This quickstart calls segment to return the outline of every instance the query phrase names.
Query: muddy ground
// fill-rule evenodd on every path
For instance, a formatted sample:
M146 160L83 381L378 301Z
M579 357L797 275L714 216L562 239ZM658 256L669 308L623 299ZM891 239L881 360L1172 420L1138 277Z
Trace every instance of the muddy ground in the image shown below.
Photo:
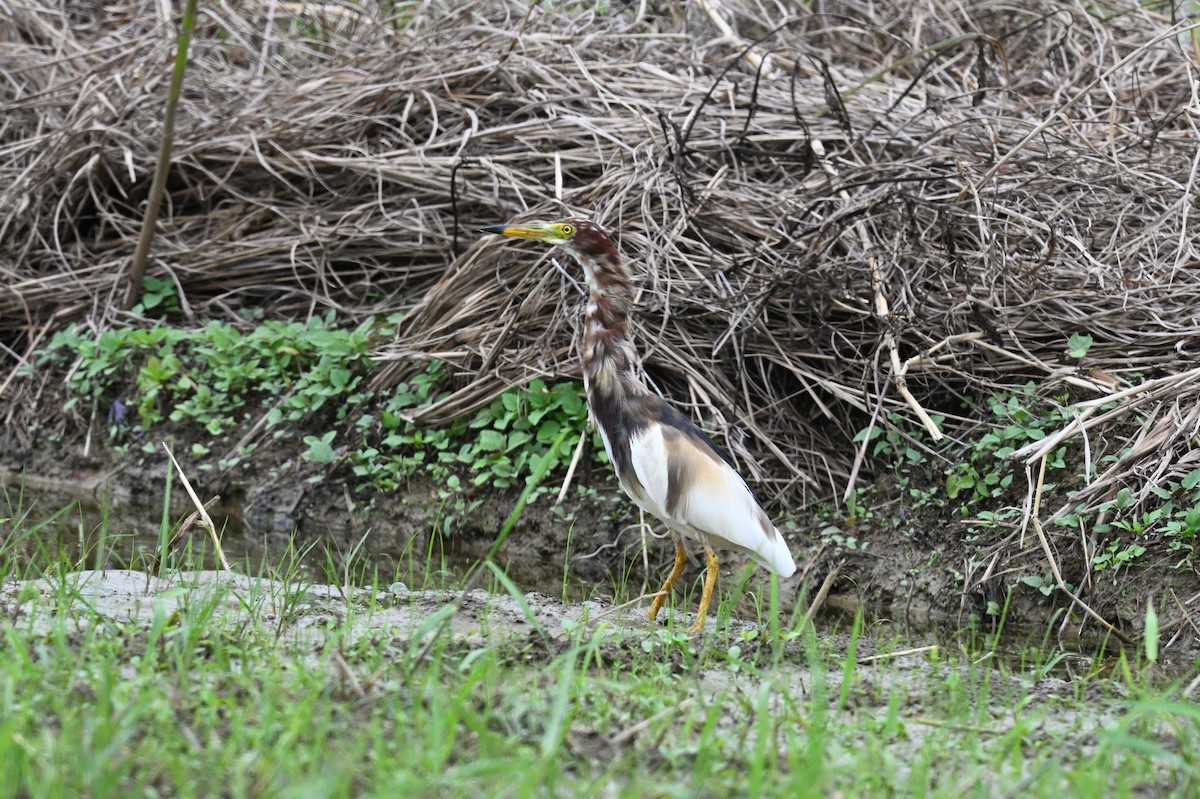
M161 578L115 568L0 584L0 612L41 634L64 622L77 628L103 620L131 629L144 629L188 606L207 607L207 596L217 600L209 626L241 628L257 619L317 670L328 669L331 678L363 697L386 694L387 688L358 676L342 659L328 655L331 634L344 646L355 640L369 640L402 651L414 651L434 636L448 636L445 646L466 650L492 645L519 666L536 668L569 648L585 634L598 645L599 662L617 662L643 655L656 630L638 609L609 607L595 600L571 603L533 592L517 597L483 591L413 591L398 582L375 594L366 589L273 580L215 571L181 572ZM889 710L878 698L899 692L906 696L905 711L919 721L923 711L936 715L938 681L954 678L956 666L929 662L933 645L900 650L879 636L865 635L851 644L849 633L818 633L821 647L856 658L854 687L846 699L858 712L883 719ZM835 696L844 688L841 668L814 671L807 667L801 639L787 642L778 663L767 673L739 673L736 669L708 668L692 673L692 698L702 702L726 696L719 725L735 747L749 718L764 680L792 697L812 697L817 690L814 680L824 680L824 696ZM995 674L990 696L1003 697L1011 690L1024 697L1023 713L1036 713L1041 720L1028 736L1069 740L1085 756L1097 745L1094 730L1116 718L1111 699L1097 691L1087 702L1069 701L1076 693L1070 681L1070 663L1063 663L1051 675ZM749 621L731 620L728 635L753 662L749 647L771 646ZM614 741L581 728L570 744L603 759ZM904 751L919 751L927 728L916 722L893 745ZM75 613L61 606L61 579L69 585L69 596L95 610L97 616ZM993 698L992 717L1003 721L1012 711ZM714 635L705 645L723 646Z
M235 562L277 564L292 540L299 549L315 543L308 562L344 566L345 556L362 544L355 563L378 568L381 574L412 572L413 563L449 573L441 577L449 586L477 559L486 554L516 502L518 492L468 488L461 498L479 505L464 516L429 479L414 478L402 494L358 490L348 468L326 469L304 461L286 447L264 448L234 470L224 472L186 457L191 442L177 438L172 446L201 499L221 498L211 511L218 525L226 524L225 547ZM1064 602L1020 583L1019 572L994 565L995 579L963 578L969 562L979 563L994 542L963 542L962 521L932 516L916 521L917 534L865 529L859 534L867 545L850 548L817 534L820 522L802 509L788 533L800 572L780 585L783 608L809 604L822 583L828 582L827 606L846 610L860 607L919 627L990 629L996 620L987 614L988 602L1004 604L1006 591L1013 588L1005 620L1023 636L1055 623L1055 635L1094 641L1101 631L1078 611L1064 613ZM645 530L604 466L583 467L561 508L552 503L564 476L548 476L552 490L527 507L496 557L520 589L609 605L655 588L669 567L673 549L657 529ZM127 566L134 547L152 553L156 543L169 462L160 444L151 455L134 443L121 451L80 434L49 445L19 448L11 435L0 459L0 476L13 503L14 487L23 486L25 508L36 502L29 519L36 522L76 499L83 509L53 527L68 545L95 534L102 504L108 504L110 534L139 534L120 543L108 567ZM1120 583L1098 584L1090 600L1133 638L1139 630L1147 590L1163 591L1166 580L1179 597L1196 594L1187 574L1165 571L1153 580L1137 574ZM755 570L737 611L749 618L767 587L761 571ZM721 589L733 590L744 562L730 554L723 559ZM178 520L194 509L174 477L171 513ZM1173 639L1176 657L1190 656L1196 646L1188 636ZM1058 552L1064 569L1080 569L1068 550ZM685 581L701 573L701 561L694 553ZM1023 562L1037 568L1037 551L1026 552Z

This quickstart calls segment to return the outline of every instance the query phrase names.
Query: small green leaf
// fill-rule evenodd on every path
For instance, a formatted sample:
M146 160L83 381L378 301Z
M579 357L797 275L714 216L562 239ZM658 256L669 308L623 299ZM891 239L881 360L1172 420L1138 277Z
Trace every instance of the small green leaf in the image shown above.
M557 421L547 421L538 428L536 438L539 443L547 444L554 441L559 435L563 427Z
M321 464L330 463L336 459L336 455L332 447L332 443L337 431L330 431L320 438L313 436L305 436L303 440L310 448L302 455L306 459Z
M1075 359L1082 359L1087 353L1093 343L1093 337L1085 334L1074 333L1069 338L1067 352L1068 356Z
M478 443L480 450L490 452L498 452L505 450L506 440L506 436L495 430L481 430L479 436Z
M975 479L971 476L950 475L947 477L946 488L947 496L951 499L957 498L962 490L973 488L975 484Z
M1126 509L1130 507L1135 503L1130 488L1123 488L1118 491L1114 501L1115 505L1118 509Z
M877 439L883 432L879 426L873 426L868 428L864 428L858 431L854 437L852 442L860 442L868 438L871 440Z
M1192 507L1186 511L1184 519L1185 532L1194 535L1197 530L1200 530L1200 507Z

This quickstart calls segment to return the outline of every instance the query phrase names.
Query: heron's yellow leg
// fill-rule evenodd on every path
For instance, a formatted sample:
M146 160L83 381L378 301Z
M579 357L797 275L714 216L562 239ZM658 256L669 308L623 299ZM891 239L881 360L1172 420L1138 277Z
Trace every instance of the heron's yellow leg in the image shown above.
M672 531L672 537L675 543L676 553L674 565L662 587L655 596L649 612L649 620L654 621L672 588L684 570L687 558L687 554L680 536Z
M707 568L702 594L699 605L697 619L694 625L689 630L692 634L703 630L709 605L711 600L717 578L719 562L717 555L705 539L703 542L706 550Z

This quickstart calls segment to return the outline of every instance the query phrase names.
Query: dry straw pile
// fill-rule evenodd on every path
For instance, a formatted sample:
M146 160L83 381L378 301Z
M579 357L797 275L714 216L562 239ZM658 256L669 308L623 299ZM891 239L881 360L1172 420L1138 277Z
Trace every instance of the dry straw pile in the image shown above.
M437 358L451 363L456 393L424 415L431 423L469 411L516 382L578 374L572 345L582 294L576 270L536 247L480 239L473 229L514 217L586 213L613 229L642 279L636 333L649 379L720 435L750 474L780 490L810 485L842 492L863 463L852 434L870 423L919 432L939 412L951 438L972 432L961 401L1032 378L1046 395L1071 391L1092 456L1128 444L1134 448L1085 492L1088 498L1196 466L1198 323L1196 52L1186 26L1164 4L925 0L799 4L756 2L533 3L502 0L434 3L288 2L202 3L150 273L173 279L188 319L239 319L239 310L259 305L282 317L337 312L345 321L405 309L403 335L380 348L379 391ZM0 0L0 337L10 366L0 378L7 403L22 399L15 367L52 331L79 320L98 327L125 321L117 309L154 167L175 36L174 4L141 0L88 3ZM1082 361L1065 353L1073 332L1095 338ZM1114 412L1097 410L1112 396L1125 400Z

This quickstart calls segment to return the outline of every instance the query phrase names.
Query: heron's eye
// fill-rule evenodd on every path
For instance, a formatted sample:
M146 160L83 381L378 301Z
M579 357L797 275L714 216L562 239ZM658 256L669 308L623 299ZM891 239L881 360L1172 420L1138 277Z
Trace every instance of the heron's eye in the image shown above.
M575 227L570 224L563 224L560 229L563 236L568 237L572 236L575 232Z

